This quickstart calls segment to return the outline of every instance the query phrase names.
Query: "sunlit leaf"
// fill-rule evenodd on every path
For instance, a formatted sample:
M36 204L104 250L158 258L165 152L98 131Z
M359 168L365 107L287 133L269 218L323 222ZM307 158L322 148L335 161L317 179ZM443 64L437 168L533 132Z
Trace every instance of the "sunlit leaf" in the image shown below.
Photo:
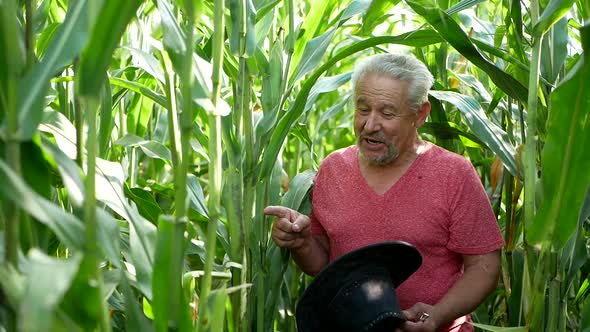
M172 158L170 150L166 147L160 143L155 141L148 141L134 135L128 134L116 141L115 144L120 145L126 147L139 147L148 157L160 159L170 163Z
M587 78L590 74L590 64L584 62L572 76L568 77L551 95L551 109L547 122L547 137L542 154L542 171L543 201L537 214L527 234L531 243L549 242L557 248L561 248L574 231L576 227L581 206L590 182L590 159L586 157L590 152L588 142L590 142L590 96L585 92L590 88ZM585 26L582 31L582 36L590 33L590 26ZM562 112L565 108L569 112Z
M573 0L551 0L545 9L544 9L542 14L538 21L533 28L533 34L536 38L540 38L542 34L546 33L549 29L565 15L569 12L571 8L575 1Z
M159 215L162 214L162 210L154 198L152 193L143 189L139 188L129 188L125 185L125 192L136 204L138 208L139 213L147 219L156 225Z
M56 75L58 71L71 62L75 56L77 56L84 46L88 37L88 13L86 0L73 2L67 13L66 19L55 34L49 45L47 50L39 63L34 66L19 84L18 106L19 112L19 136L23 139L27 139L31 137L35 131L43 116L43 105L45 94L49 86L49 81L52 76Z
M482 324L476 323L472 323L474 326L479 328L485 331L496 332L529 332L528 328L524 326L520 327L500 327Z
M337 29L333 28L327 32L309 41L305 48L302 55L301 60L291 80L289 80L293 83L298 81L297 80L317 67L326 51Z
M430 91L430 94L437 99L448 102L456 106L461 112L469 127L480 140L492 151L501 158L508 171L515 176L518 176L515 158L515 148L511 143L505 131L488 119L483 110L477 101L471 97L450 91Z
M431 26L441 34L439 35L455 48L459 53L488 74L491 80L507 94L525 104L527 104L528 93L526 88L518 81L499 68L480 53L480 51L474 46L469 37L451 17L443 11L437 8L425 7L416 2L410 1L406 1L412 8L417 13L426 19Z
M99 79L106 71L112 59L112 55L127 25L133 17L139 6L143 1L139 0L129 0L125 1L111 0L105 0L98 17L103 21L109 22L109 28L105 29L99 24L92 30L89 41L80 58L80 66L77 81L77 88L80 94L84 96L97 96L100 89L101 80Z
M0 193L3 197L3 199L11 202L50 228L58 237L62 241L69 247L75 249L80 249L84 248L84 228L82 222L75 216L66 212L60 207L51 202L34 192L24 183L22 179L7 166L4 161L0 160L0 180Z
M376 26L384 21L387 17L387 13L400 2L399 0L389 1L375 0L371 0L370 5L363 18L363 23L361 31L361 34L366 35L373 31Z
M131 47L125 47L132 55L134 64L148 73L159 81L163 83L165 82L165 79L163 71L160 66L157 59L153 55L142 50Z
M78 270L82 256L78 254L66 259L58 259L49 256L33 248L28 255L28 263L25 271L22 271L26 277L26 292L19 310L19 314L20 330L33 332L43 330L52 325L53 317L62 298L70 286Z
M315 176L315 171L308 170L301 173L297 174L289 184L289 189L283 197L281 201L281 205L297 210L298 210L306 196L308 194L312 187Z
M187 193L189 197L190 206L203 216L208 217L206 202L203 190L197 178L192 174L187 174L187 185L188 189Z

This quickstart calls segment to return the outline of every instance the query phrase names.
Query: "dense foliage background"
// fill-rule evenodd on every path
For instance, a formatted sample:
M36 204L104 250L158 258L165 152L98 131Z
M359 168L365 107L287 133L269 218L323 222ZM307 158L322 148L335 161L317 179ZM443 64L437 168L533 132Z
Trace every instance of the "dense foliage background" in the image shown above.
M590 331L588 221L590 214L590 45L590 0L476 1L282 0L0 0L0 261L0 329L8 331L86 331L93 330L166 331L295 331L294 306L309 280L269 238L270 219L262 215L264 205L279 204L309 212L309 192L318 163L331 151L354 143L349 83L352 66L362 56L386 51L412 53L427 64L437 79L430 97L433 108L428 123L420 130L423 138L465 156L474 164L487 190L507 242L502 257L502 280L496 292L472 315L479 329L494 331Z

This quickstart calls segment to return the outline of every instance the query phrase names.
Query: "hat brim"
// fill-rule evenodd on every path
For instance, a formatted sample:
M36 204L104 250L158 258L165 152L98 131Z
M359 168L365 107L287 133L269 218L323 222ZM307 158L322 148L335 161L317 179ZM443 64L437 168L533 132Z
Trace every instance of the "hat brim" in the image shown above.
M371 264L384 267L389 271L395 289L421 266L422 258L418 250L410 244L402 241L391 241L373 244L348 253L335 260L324 268L312 281L305 291L297 306L296 317L298 324L299 332L313 332L322 330L323 326L322 318L322 311L338 291L343 280L353 271Z

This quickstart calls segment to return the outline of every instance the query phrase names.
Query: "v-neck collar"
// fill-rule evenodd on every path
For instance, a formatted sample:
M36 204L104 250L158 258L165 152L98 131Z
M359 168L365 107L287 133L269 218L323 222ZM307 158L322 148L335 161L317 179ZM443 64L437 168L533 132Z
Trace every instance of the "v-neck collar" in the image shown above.
M382 199L386 197L399 190L398 188L402 187L404 182L408 180L416 170L426 154L429 153L432 147L430 142L425 141L425 149L422 153L418 154L416 158L405 172L401 175L399 179L395 182L382 194L377 193L369 184L363 175L360 166L358 147L355 146L354 169L355 175L360 183L362 183L362 186L367 193L376 198Z

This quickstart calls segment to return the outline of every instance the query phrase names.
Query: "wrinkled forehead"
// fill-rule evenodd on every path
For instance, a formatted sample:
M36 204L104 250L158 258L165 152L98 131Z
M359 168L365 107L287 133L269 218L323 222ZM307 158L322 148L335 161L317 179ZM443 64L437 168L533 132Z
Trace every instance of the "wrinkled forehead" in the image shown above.
M395 108L401 104L407 103L408 91L409 82L390 78L384 75L368 75L359 79L354 91L353 100L356 105L364 104L373 105L378 105L382 107L390 106Z

